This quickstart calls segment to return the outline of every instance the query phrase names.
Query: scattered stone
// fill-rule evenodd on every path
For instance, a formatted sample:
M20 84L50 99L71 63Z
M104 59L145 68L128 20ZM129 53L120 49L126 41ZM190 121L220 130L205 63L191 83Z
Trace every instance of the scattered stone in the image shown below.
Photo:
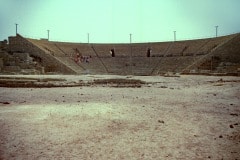
M168 88L166 86L162 86L159 88Z
M221 136L220 134L219 138L223 138L222 134Z
M215 96L216 96L216 94L212 94Z
M164 124L164 121L162 120L158 120L158 122Z
M10 102L0 102L0 103L5 104L10 104Z
M229 104L232 105L234 104Z
M233 124L236 125L238 125L238 123Z
M211 159L211 156L208 156L209 159Z
M229 114L233 116L238 116L238 114L234 113Z
M230 128L234 128L233 125L230 125Z

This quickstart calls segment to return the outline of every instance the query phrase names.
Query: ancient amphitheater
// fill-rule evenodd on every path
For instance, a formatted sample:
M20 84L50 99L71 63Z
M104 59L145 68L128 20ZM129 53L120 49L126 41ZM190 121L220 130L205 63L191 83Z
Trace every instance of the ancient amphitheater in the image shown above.
M240 57L239 53L240 33L226 36L214 38L192 40L171 42L147 43L121 44L96 44L76 43L54 42L46 40L40 40L25 38L20 35L13 37L9 37L9 45L6 46L7 50L10 55L1 56L5 63L1 62L1 68L2 72L11 72L20 71L21 68L26 69L26 65L20 64L18 62L14 63L12 60L23 57L29 55L33 60L39 64L43 68L37 68L38 72L36 73L53 74L102 74L125 75L162 75L169 72L174 73L187 74L191 73L200 74L208 74L217 73L237 75L240 67ZM75 60L80 57L83 59L77 61ZM12 62L5 62L7 58ZM2 50L0 54L4 54ZM110 53L114 51L114 55Z
M26 38L18 35L1 42L0 51L0 159L8 160L21 159L77 159L90 160L123 159L127 160L192 159L236 160L240 158L240 60L240 33L220 37L183 41L148 43L116 44L98 44L55 42L44 39L39 40Z

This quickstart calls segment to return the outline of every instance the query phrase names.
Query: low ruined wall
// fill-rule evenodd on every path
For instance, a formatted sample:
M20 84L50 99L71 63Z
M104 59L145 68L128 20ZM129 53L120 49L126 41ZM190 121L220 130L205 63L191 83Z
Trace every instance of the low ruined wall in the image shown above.
M3 70L4 68L4 71L9 72L20 72L21 70L22 69L18 66L4 66Z
M74 74L75 72L65 65L63 64L50 54L46 53L42 50L30 42L26 39L19 35L15 36L17 37L9 37L9 51L12 52L21 52L28 53L32 56L39 59L41 61L40 63L45 67L45 71L48 72L59 72L67 74Z

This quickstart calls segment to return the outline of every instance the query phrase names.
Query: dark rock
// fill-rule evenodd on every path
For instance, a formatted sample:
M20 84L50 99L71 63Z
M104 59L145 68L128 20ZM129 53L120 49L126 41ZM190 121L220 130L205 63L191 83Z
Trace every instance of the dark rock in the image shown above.
M230 128L234 128L233 125L230 125Z
M222 134L221 136L220 134L219 138L223 138Z
M159 123L163 123L164 125L164 121L162 120L158 120Z
M5 104L10 104L10 102L0 102L0 103Z

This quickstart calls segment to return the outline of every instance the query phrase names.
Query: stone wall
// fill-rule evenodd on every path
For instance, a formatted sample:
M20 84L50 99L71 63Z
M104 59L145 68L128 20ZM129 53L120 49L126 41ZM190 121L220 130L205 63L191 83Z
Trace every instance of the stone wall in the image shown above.
M33 60L32 59L29 55L29 53L13 53L13 57L18 58L20 58L18 59L25 62L29 62Z
M4 59L0 58L0 73L3 67L3 60Z
M75 72L70 68L61 62L53 56L45 52L30 42L26 39L21 36L22 35L18 35L15 37L9 37L9 51L12 52L18 52L29 53L30 55L31 56L38 59L45 68L45 72L58 72L66 74L75 74Z
M0 41L0 49L5 50L7 50L8 44L7 45L7 40L3 40L5 41Z

